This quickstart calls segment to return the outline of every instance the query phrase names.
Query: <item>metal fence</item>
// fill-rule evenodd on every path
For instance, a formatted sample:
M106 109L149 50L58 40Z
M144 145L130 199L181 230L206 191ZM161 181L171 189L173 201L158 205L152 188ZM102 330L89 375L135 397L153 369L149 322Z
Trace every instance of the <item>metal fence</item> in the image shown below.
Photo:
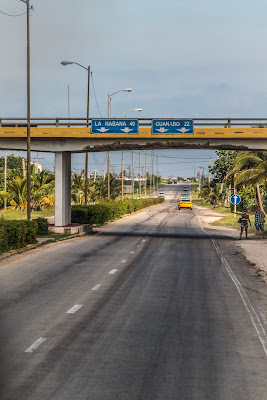
M264 128L267 127L267 118L163 118L166 119L189 119L194 121L194 126L211 127L221 127L225 128L236 127L260 127ZM46 126L61 127L90 127L92 118L88 119L84 118L31 118L31 127L42 127ZM27 118L0 118L0 127L27 127ZM138 118L140 127L150 127L152 124L152 118ZM154 118L157 119L164 119L162 118Z

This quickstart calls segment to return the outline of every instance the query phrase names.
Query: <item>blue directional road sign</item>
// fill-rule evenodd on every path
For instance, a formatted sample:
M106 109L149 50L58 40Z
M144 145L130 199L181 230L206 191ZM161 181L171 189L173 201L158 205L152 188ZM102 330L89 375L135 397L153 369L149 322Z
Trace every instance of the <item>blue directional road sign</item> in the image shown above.
M239 195L235 194L233 195L232 195L230 200L233 205L237 205L240 204L241 200L241 197Z
M92 119L91 132L93 134L138 134L139 128L139 123L138 119Z
M152 120L152 134L193 134L194 132L194 125L193 120L187 119L157 119Z

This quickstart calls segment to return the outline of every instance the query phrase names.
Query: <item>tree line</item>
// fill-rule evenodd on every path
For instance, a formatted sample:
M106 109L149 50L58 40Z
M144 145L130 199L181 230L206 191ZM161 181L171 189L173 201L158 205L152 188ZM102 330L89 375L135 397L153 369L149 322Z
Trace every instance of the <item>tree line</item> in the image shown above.
M232 194L239 194L242 200L241 207L244 207L253 212L258 204L262 211L267 209L267 152L245 151L215 151L218 157L210 171L213 175L213 179L209 182L205 182L200 191L198 196L208 201L214 199L223 205L229 205L229 201Z
M6 190L4 190L5 184L5 158L0 156L0 208L3 209L5 205L7 209L19 210L24 211L27 209L27 190L26 161L21 157L16 157L12 154L7 157L6 186ZM31 164L31 210L36 211L55 208L55 174L46 170L40 172L38 171L35 164ZM88 202L96 202L107 199L108 195L108 177L97 176L94 178L89 178L87 182L87 196ZM85 186L85 176L84 171L77 173L72 172L71 177L71 196L72 204L84 204ZM121 195L121 175L113 173L110 176L110 197L113 201ZM149 188L151 176L147 175L147 188ZM131 180L124 179L124 185L131 184ZM139 183L135 181L135 190L139 189ZM144 192L144 184L142 181L142 188ZM153 176L152 181L158 178Z

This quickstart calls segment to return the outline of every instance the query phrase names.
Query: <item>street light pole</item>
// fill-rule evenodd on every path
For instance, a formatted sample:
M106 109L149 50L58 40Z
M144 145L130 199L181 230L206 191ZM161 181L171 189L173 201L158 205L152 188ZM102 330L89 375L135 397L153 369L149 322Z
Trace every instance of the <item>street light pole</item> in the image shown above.
M132 198L134 198L134 150L132 150Z
M5 159L4 174L4 190L6 193L7 187L7 150L5 150ZM6 197L4 199L4 208L6 208L7 204Z
M29 0L27 0L27 219L31 221L31 132L30 111L30 28L29 13L30 9Z
M108 92L108 118L110 118L110 95Z
M88 152L86 152L85 157L85 205L87 205L87 200L88 182ZM88 66L88 83L87 100L87 128L89 125L89 101L90 95L89 97L90 91L90 66Z
M123 200L124 183L124 150L122 150L122 168L121 177L122 181L121 186L121 192L122 190L121 199Z
M141 200L141 150L139 150L139 197Z
M145 151L145 199L147 196L147 151Z
M116 94L122 91L124 91L131 92L132 90L131 88L127 88L125 89L121 89L113 93L112 94L108 93L108 118L110 118L110 109L111 97Z
M25 3L27 7L27 63L27 219L31 221L31 155L30 157L31 149L31 134L30 111L30 24L29 17L30 7L29 0L20 0Z
M63 61L60 63L64 66L72 64L75 64L88 71L88 76L87 95L87 110L86 125L88 128L89 124L89 109L90 89L90 66L87 68L80 64L76 62L68 61ZM84 200L86 206L87 204L87 198L88 178L88 152L86 152L85 155L85 187Z
M108 150L108 164L107 168L108 178L107 176L108 182L108 200L110 200L110 153Z
M132 109L126 112L123 112L123 113L122 117L124 118L127 116L125 115L132 111L136 111L141 112L142 110L142 108L134 108L136 109Z

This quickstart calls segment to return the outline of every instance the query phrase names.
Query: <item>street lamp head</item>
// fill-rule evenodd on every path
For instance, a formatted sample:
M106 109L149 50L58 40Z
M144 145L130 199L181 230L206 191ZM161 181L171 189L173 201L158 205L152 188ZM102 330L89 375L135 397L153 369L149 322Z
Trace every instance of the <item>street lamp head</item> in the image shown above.
M141 112L142 110L142 108L139 108L135 109L135 111Z
M64 66L75 63L73 62L67 61L63 61L60 63Z
M123 91L131 92L133 90L131 88L127 88L122 90Z

